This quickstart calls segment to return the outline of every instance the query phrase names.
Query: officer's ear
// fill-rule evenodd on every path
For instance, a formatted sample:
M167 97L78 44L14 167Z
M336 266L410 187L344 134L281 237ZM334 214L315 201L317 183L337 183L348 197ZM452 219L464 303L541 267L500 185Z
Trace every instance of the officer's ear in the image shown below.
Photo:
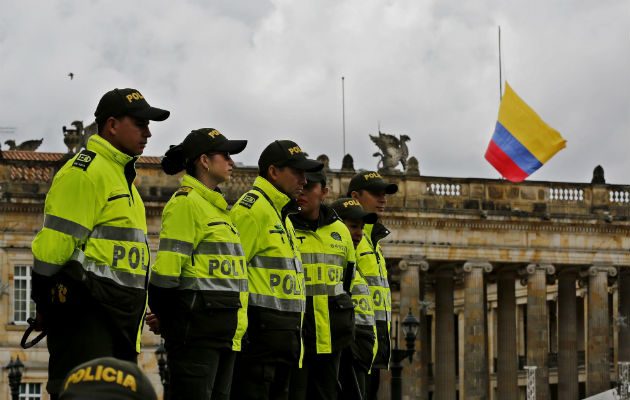
M329 192L329 188L327 187L323 187L322 190L322 195L321 199L324 200L327 196Z
M358 201L359 199L359 194L360 196L359 192L355 191L352 191L350 195L350 197Z

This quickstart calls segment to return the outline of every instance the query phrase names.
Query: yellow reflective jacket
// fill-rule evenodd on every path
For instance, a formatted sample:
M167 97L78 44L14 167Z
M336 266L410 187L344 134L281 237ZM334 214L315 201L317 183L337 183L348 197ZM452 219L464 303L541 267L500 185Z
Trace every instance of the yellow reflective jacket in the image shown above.
M296 229L297 238L300 242L300 251L305 272L306 294L306 307L303 330L303 337L306 351L321 354L328 354L345 347L352 341L354 329L353 306L350 296L344 289L344 279L347 279L347 290L350 289L350 280L354 271L355 255L352 239L346 226L329 207L321 205L318 221L308 221L298 214L291 215L291 219Z
M302 317L305 307L304 274L294 228L287 215L300 211L297 202L278 190L267 180L259 176L255 180L253 188L242 196L231 210L231 218L241 235L241 241L247 261L249 290L247 339L242 349L251 356L274 362L301 363L303 351L301 340Z
M239 352L241 348L241 339L247 328L247 316L248 288L246 263L238 232L230 218L226 202L221 193L210 189L193 177L187 174L182 177L181 187L174 194L163 209L159 248L155 264L151 268L149 292L149 305L160 321L161 332L167 341L185 343L193 346L216 347L227 347Z
M352 352L355 359L365 370L370 371L372 364L377 353L378 347L376 323L374 316L374 306L373 299L370 293L369 287L359 267L357 266L352 280L350 289L355 313L355 339L351 345Z
M374 224L365 224L363 231L363 237L356 250L357 256L357 266L365 279L373 299L375 320L376 319L378 348L374 362L374 366L378 368L388 368L390 356L391 344L390 332L391 330L391 292L388 283L386 265L379 242L383 238L389 234L389 230L379 223Z
M75 300L74 293L63 286L50 287L50 278L61 272L86 286L90 294L110 315L120 332L136 351L140 352L140 335L146 304L146 281L150 255L146 237L147 232L144 205L133 183L136 175L135 164L137 158L122 153L99 135L94 135L88 140L87 148L68 161L55 176L45 202L43 229L36 236L32 244L34 258L33 297L44 316L50 310L49 303L60 305Z

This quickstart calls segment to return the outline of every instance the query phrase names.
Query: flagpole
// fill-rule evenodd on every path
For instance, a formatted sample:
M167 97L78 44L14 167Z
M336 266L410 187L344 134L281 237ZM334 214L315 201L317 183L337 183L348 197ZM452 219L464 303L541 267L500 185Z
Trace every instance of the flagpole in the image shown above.
M342 91L342 123L343 145L343 151L342 158L345 157L346 153L346 141L345 136L346 138L345 125L345 90L344 81L345 79L342 75L341 79Z
M501 75L501 25L498 26L499 30L499 102L500 104L502 99L503 101L503 78Z

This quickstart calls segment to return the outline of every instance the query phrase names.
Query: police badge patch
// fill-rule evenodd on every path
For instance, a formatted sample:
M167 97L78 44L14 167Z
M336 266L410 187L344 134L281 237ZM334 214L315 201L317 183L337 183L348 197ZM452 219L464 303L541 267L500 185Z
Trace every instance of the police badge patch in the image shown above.
M246 208L250 209L258 198L257 194L252 193L248 193L243 196L243 197L238 204Z
M96 157L96 153L88 150L84 149L77 155L72 165L72 166L80 168L86 171L90 164L94 159Z
M331 235L332 238L338 241L342 241L341 235L337 232L332 232Z

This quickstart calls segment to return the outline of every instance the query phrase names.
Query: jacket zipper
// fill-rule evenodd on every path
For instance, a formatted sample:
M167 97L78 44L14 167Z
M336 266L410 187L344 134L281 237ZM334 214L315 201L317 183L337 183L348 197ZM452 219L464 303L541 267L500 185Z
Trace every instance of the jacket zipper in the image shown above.
M220 221L216 222L211 222L207 224L207 226L211 226L224 225L228 226L232 232L236 235L237 235L237 233L233 227L228 223L223 221Z

